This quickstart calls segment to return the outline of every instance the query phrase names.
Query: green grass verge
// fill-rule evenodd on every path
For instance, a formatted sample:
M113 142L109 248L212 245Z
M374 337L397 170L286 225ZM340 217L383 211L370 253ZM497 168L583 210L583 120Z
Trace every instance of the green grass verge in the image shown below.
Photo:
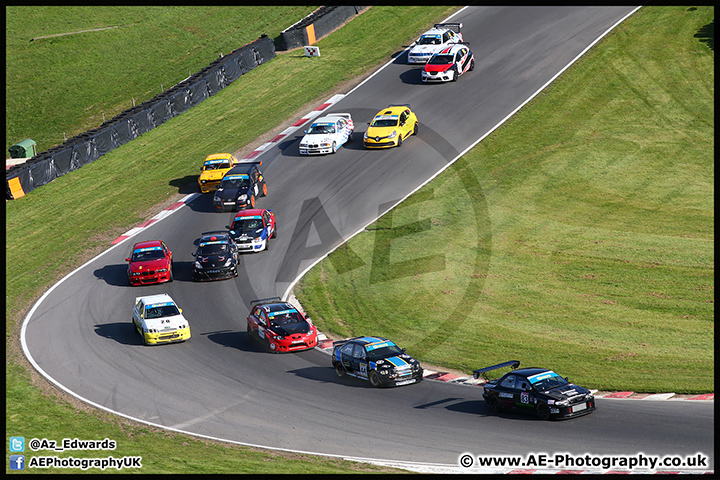
M323 57L307 58L296 52L285 53L245 75L224 90L185 113L87 165L6 204L6 443L12 435L53 439L71 438L92 439L110 438L119 442L113 456L143 455L143 468L139 473L341 473L394 471L317 457L275 453L203 441L134 424L93 409L88 409L51 387L30 368L20 351L18 339L21 322L39 296L60 278L108 247L113 239L162 209L162 200L184 193L183 187L196 181L200 164L207 154L222 151L236 152L290 118L300 118L315 101L327 99L341 85L382 65L406 43L433 24L449 16L458 7L373 7L319 43ZM70 24L54 30L42 29L27 36L131 23L136 19L119 6L115 16L108 14L102 21ZM24 105L51 104L45 89L23 89ZM168 61L182 56L191 48L186 45L154 60L169 70ZM208 40L212 55L199 61L193 72L216 58L215 48L226 52L238 46L231 42L228 49ZM255 39L262 33L277 36L263 25L257 31L238 33L239 45ZM273 26L277 31L286 28L305 14L297 12L289 22L285 19ZM126 93L139 78L129 78L117 91ZM57 38L78 43L76 48L84 44L80 34ZM164 29L181 29L182 22L167 19ZM47 138L61 134L65 126L54 126ZM52 24L49 19L24 17L38 24ZM82 113L67 124L85 125ZM60 15L65 7L50 7L49 14ZM8 35L23 27L17 23L5 29ZM135 29L113 29L133 37ZM46 119L43 114L31 124L35 128ZM151 29L144 31L145 38L156 38ZM9 23L15 7L6 7ZM172 83L186 77L182 71ZM108 56L101 56L94 61L103 62ZM379 31L386 32L381 38L374 34ZM80 106L82 111L94 100ZM307 79L302 85L294 79ZM25 35L16 37L26 42Z
M550 367L580 384L602 390L691 393L714 392L714 51L710 27L714 19L713 7L648 7L633 15L514 117L437 178L312 269L298 284L295 294L321 329L340 336L377 335L393 338L421 361L470 373L474 369L517 358L523 364ZM361 268L347 260L359 257L367 261Z

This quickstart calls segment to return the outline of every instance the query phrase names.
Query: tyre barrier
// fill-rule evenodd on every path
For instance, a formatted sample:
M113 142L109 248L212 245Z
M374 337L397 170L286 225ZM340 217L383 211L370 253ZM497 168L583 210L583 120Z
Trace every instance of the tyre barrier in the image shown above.
M281 32L279 49L284 50L289 50L305 46L312 45L317 41L339 27L348 20L368 7L366 6L351 6L339 5L331 6L327 5L319 8L306 17L290 27Z

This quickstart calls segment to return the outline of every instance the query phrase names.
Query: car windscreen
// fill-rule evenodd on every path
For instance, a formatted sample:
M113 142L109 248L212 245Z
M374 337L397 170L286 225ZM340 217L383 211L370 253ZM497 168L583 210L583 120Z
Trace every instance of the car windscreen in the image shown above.
M283 312L269 312L268 316L271 326L287 326L301 323L305 323L305 321L300 314L296 311L287 311Z
M375 119L370 126L373 127L390 127L397 126L398 122L398 118L383 118L379 119Z
M418 40L418 45L440 45L441 41L439 37L435 36L423 36Z
M138 249L134 251L132 257L131 261L133 262L146 261L160 259L164 258L164 253L159 247L156 249Z
M229 250L227 244L221 243L212 243L201 245L198 249L197 256L202 257L206 257L216 255L227 255Z
M397 345L393 344L388 345L384 346L370 350L368 349L371 345L365 347L367 352L367 360L373 361L399 355L403 353L401 349Z
M258 230L263 228L263 223L261 218L241 218L234 221L232 225L232 230L240 232L248 232Z
M249 178L236 178L234 179L224 179L221 184L221 188L227 189L230 188L247 189L249 186Z
M153 306L146 308L145 313L145 318L148 319L158 318L179 315L180 313L176 305L165 305L161 306Z
M568 384L567 380L556 373L551 371L529 377L528 379L535 389L539 391L547 391Z
M224 169L228 169L231 167L230 166L229 162L219 162L221 163L213 162L208 162L204 164L204 170L208 171L209 170Z
M308 134L331 134L335 133L335 129L334 126L328 125L313 125L308 132Z
M435 55L428 60L428 64L439 65L444 65L449 64L453 62L453 56L451 55Z

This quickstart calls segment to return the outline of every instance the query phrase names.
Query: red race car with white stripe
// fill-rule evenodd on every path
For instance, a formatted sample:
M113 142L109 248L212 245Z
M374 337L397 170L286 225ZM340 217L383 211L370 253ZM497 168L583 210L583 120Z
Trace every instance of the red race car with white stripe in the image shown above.
M433 55L424 67L421 74L423 82L440 82L455 81L461 75L474 69L475 64L473 55L466 43L462 43L448 47Z

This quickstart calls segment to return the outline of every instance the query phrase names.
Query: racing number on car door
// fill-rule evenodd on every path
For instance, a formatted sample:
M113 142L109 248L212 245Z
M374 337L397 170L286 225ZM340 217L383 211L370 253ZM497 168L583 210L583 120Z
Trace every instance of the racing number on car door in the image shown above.
M355 345L354 348L352 362L352 369L359 375L367 379L367 367L366 356L364 348L360 345Z

